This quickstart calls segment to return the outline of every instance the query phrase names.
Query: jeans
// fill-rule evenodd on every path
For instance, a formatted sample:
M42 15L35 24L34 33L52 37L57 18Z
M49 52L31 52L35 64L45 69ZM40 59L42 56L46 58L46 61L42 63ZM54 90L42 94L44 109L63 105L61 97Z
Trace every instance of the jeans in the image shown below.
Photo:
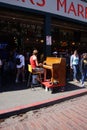
M78 75L79 65L73 65L73 79L77 79L78 77Z
M37 79L39 78L37 74L33 74L32 77L32 84L35 85L33 84L38 84L38 80Z
M82 84L83 84L87 76L87 69L84 69L82 73L82 78L81 81L82 79Z

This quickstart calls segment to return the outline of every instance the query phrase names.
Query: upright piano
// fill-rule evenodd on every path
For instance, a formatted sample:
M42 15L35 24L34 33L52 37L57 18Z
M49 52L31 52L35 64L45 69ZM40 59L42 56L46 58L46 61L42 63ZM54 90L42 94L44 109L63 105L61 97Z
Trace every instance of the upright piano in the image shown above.
M47 57L45 61L43 63L43 67L45 70L45 72L48 72L46 71L48 68L51 72L51 78L50 76L51 83L53 83L57 82L58 84L58 86L65 86L66 82L66 59L65 58L55 57ZM54 87L52 85L48 85L50 87ZM46 79L46 74L45 77L44 79Z

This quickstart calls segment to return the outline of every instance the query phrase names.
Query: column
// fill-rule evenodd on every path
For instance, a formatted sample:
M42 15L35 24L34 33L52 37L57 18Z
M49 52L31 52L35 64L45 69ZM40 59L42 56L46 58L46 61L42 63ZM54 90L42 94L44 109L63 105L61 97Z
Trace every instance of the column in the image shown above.
M46 14L45 21L45 48L44 46L45 50L44 48L45 57L50 56L51 56L51 46L52 42L51 31L51 18L50 14Z

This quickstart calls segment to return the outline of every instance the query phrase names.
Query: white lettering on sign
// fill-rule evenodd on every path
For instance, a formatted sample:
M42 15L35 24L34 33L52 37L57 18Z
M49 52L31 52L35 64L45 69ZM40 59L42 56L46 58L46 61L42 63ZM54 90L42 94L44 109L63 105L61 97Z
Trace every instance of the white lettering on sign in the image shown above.
M68 18L70 18L81 21L86 22L87 22L87 2L86 2L82 0L0 0L0 3L5 4L13 5L18 7L22 7L30 9L32 9L45 12L49 13L54 14Z

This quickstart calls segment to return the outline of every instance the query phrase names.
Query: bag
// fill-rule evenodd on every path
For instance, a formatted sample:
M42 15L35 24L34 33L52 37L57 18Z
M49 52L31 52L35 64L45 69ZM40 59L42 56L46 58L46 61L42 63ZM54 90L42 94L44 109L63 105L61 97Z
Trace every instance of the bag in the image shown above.
M16 59L16 64L19 65L20 65L21 61L20 63L20 58L18 56Z

